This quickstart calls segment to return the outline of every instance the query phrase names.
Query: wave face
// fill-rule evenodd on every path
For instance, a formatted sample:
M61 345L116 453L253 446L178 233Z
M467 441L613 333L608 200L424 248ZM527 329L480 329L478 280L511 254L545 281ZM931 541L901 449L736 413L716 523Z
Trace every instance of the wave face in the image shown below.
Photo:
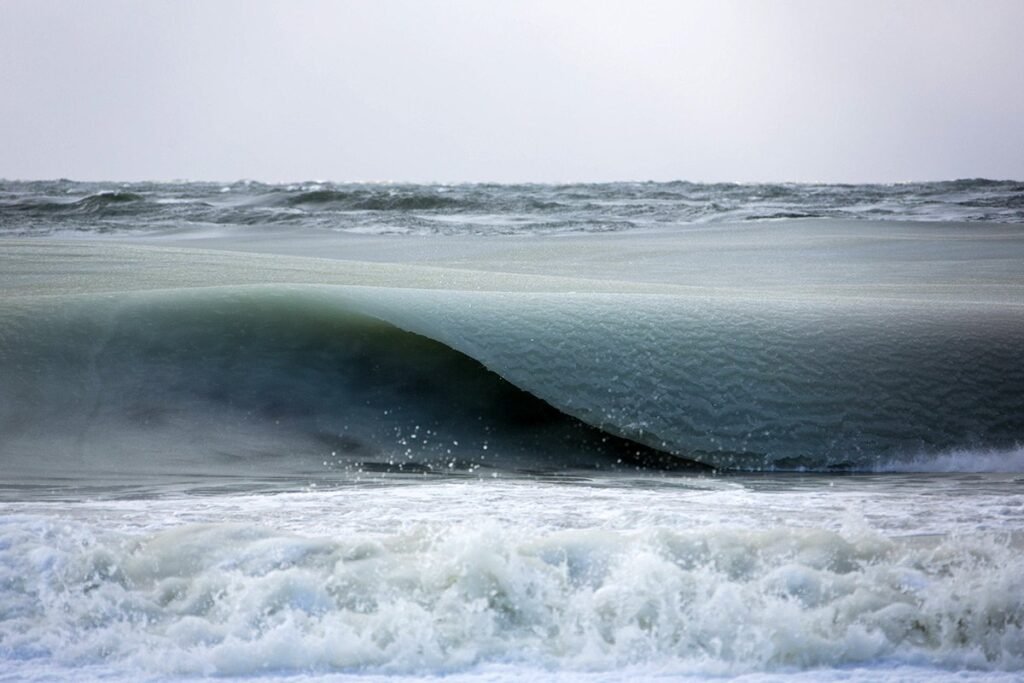
M687 458L725 469L869 469L909 454L939 452L963 446L1008 448L1024 436L1024 349L1018 312L958 311L950 315L912 305L879 309L873 305L849 305L840 310L808 303L599 295L573 297L534 295L505 299L499 313L488 295L467 295L439 315L440 306L397 304L396 319L468 353L564 411L601 428ZM525 337L534 343L502 343Z
M802 303L667 297L655 295L518 293L323 286L267 285L70 298L66 303L38 302L6 320L6 384L0 399L3 444L10 466L55 470L77 466L80 471L172 471L185 465L213 474L241 466L273 470L284 455L295 472L356 465L425 469L493 467L514 469L600 467L624 461L662 466L692 462L725 469L876 469L912 456L929 457L958 448L1009 449L1024 436L1024 382L1019 316L999 309L937 314L929 307L848 305L838 314L830 308Z
M29 235L56 233L123 234L256 226L379 234L531 234L613 231L692 224L808 218L972 222L1024 222L1024 183L976 179L926 183L878 185L626 183L554 185L408 185L309 183L282 185L242 182L226 185L207 183L87 183L68 181L0 182L0 234Z

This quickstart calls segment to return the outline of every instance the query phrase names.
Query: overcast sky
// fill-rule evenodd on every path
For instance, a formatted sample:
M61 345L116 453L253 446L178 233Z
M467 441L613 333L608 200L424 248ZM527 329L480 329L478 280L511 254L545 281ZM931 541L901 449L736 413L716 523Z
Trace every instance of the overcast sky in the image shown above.
M514 181L643 180L886 182L964 177L1024 178L1024 0L687 1L319 1L0 0L0 177L102 179Z

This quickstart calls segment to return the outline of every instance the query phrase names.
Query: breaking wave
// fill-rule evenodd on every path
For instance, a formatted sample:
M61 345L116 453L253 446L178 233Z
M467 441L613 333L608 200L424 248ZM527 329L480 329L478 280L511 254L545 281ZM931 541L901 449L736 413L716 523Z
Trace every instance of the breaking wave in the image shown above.
M116 305L78 304L85 314L62 311L44 323L31 321L16 329L27 346L2 349L0 356L8 376L0 396L0 437L8 471L30 479L33 472L105 476L106 472L169 473L183 470L228 476L240 468L247 476L312 475L352 469L414 473L490 470L558 471L569 468L609 468L625 463L670 468L699 467L645 445L601 431L565 414L447 346L315 296L302 296L285 290L219 295L162 294Z
M948 468L948 452L1012 448L1024 436L1024 377L1016 318L983 311L947 318L913 308L882 311L854 306L841 314L804 305L688 300L655 296L527 294L334 287L264 286L135 293L35 305L7 318L0 353L6 376L0 402L3 446L12 469L180 471L185 451L192 467L209 472L319 470L324 465L429 470L492 468L551 470L636 464L659 467L700 465L724 469L877 470L915 457L915 468Z

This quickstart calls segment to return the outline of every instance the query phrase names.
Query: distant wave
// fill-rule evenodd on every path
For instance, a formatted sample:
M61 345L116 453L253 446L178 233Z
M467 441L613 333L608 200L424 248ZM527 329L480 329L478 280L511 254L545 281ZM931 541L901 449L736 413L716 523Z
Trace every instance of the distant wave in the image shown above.
M430 211L470 207L471 203L454 198L425 191L413 192L316 190L289 194L286 201L291 206L314 206L321 209L328 208L343 210L368 211Z
M294 185L275 185L249 182L224 185L209 183L78 183L70 181L0 182L0 233L31 235L65 231L101 233L199 229L208 224L250 226L287 224L297 229L348 231L360 233L472 234L549 233L658 228L713 222L743 222L786 219L848 219L1024 223L1024 182L966 179L943 182L869 185L691 183L687 182L548 185L302 183Z
M101 192L87 197L76 202L74 205L85 208L96 208L116 204L145 201L145 198L141 195L136 193L124 191L114 191L112 192Z
M48 199L40 199L24 198L20 200L0 205L5 211L81 214L101 214L107 210L124 204L145 202L145 197L137 193L122 191L103 191L72 201L55 201Z
M744 220L750 221L753 220L767 220L790 219L815 218L822 216L819 214L802 212L784 211L762 214L753 214L744 216Z

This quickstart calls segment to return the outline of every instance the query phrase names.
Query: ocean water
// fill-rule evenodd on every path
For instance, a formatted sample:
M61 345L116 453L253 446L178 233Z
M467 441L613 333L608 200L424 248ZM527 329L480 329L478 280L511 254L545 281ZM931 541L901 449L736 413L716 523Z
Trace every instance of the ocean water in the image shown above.
M553 186L86 182L0 182L0 680L432 680L1014 681L1024 670L1024 184L981 180L875 186L637 183Z

